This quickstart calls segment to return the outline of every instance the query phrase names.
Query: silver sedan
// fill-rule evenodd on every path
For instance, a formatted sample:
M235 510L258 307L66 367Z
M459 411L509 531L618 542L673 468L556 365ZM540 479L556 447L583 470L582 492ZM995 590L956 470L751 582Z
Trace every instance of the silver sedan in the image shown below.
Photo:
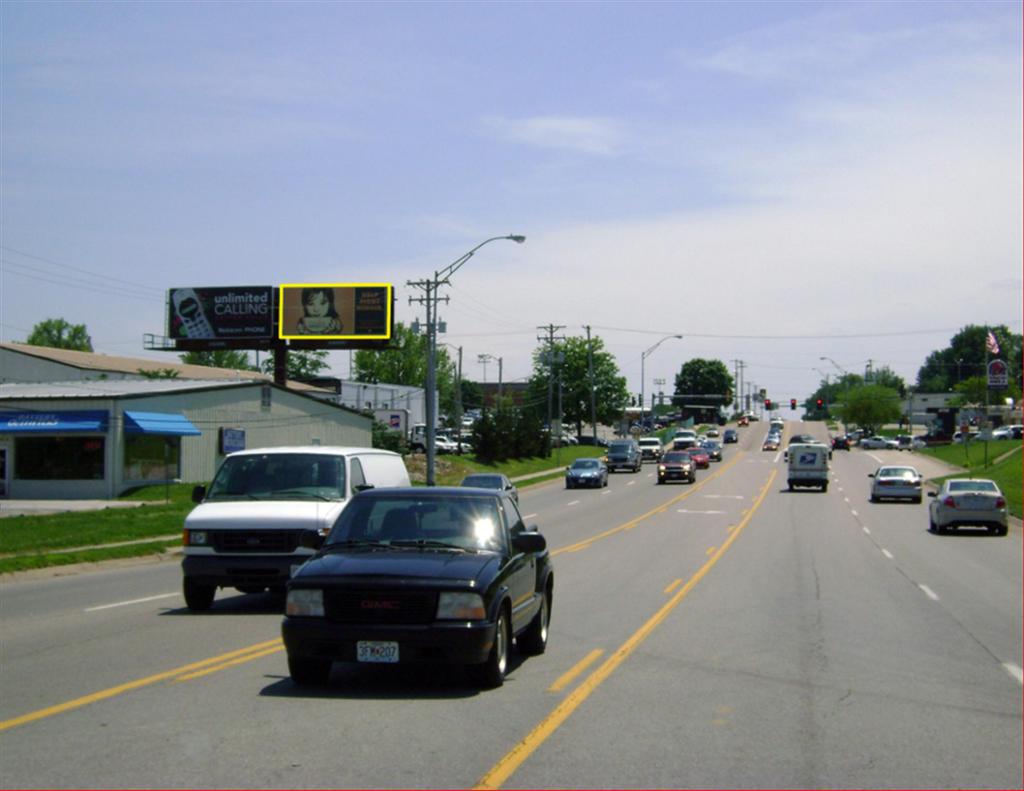
M967 526L982 526L997 535L1007 535L1008 529L1006 500L996 483L986 479L951 479L944 482L938 493L928 493L933 499L929 505L930 531L941 534L952 528Z
M871 502L878 502L884 499L910 499L916 503L922 502L922 478L918 470L910 466L883 466L867 476L872 479L870 498Z

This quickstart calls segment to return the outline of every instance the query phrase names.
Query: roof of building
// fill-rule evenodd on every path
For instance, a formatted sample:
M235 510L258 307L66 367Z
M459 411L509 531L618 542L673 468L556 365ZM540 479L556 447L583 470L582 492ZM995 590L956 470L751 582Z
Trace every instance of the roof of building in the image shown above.
M50 399L73 398L112 398L177 393L200 390L210 390L243 386L263 385L263 382L243 381L207 381L172 379L136 380L119 379L115 380L99 380L34 383L0 383L0 399Z
M168 371L174 371L178 380L216 380L222 384L226 381L273 382L273 376L257 371L229 369L183 363L170 359L166 361L127 357L39 346L13 342L1 342L0 349L22 354L84 370L91 371L142 376L163 374ZM317 391L321 389L304 383L289 380L286 386L290 389L306 391Z

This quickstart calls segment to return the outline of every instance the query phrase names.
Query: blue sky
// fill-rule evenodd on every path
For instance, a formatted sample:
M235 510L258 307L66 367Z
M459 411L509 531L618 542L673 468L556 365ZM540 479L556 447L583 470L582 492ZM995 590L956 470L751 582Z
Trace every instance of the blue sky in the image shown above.
M646 393L692 357L745 361L747 377L781 401L808 396L833 364L862 373L869 359L913 381L925 357L967 324L999 323L1022 331L1022 6L1017 2L696 3L18 3L2 3L0 338L23 341L36 322L52 316L86 324L98 352L177 359L142 350L142 334L164 332L166 290L173 287L385 280L396 284L398 320L418 318L406 281L426 278L490 236L524 233L527 243L496 242L482 249L454 278L441 313L448 343L464 348L464 376L483 379L480 353L502 358L505 381L528 377L541 325L562 325L562 335L583 335L588 324L616 357L632 391L640 391L641 354L666 335L685 335L662 345L646 359ZM347 376L348 354L332 354L333 374Z

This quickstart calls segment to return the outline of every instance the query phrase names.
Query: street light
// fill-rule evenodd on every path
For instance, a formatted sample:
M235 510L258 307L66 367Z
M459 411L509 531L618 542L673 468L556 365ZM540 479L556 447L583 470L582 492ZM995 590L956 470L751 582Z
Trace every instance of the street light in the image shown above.
M645 409L645 360L653 351L665 341L671 339L682 339L683 335L677 334L675 335L668 335L661 339L644 352L642 352L641 359L641 413L640 418L641 427L644 427Z
M424 289L425 296L416 300L422 302L426 306L427 352L427 366L425 399L426 417L426 485L435 486L436 394L436 355L437 337L436 314L438 298L437 292L440 285L448 285L450 277L482 247L491 242L501 240L510 240L520 244L527 238L521 235L494 236L483 241L443 269L434 272L432 278L419 281L408 281L407 285Z

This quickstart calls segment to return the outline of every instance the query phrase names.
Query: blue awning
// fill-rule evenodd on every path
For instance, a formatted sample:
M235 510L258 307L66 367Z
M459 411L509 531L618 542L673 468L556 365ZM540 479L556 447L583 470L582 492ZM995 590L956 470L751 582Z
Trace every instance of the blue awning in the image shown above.
M77 411L56 411L48 412L42 411L7 413L0 413L0 433L51 433L74 432L106 433L107 429L109 414L106 410L79 410Z
M125 420L125 432L131 434L144 434L174 436L197 436L202 434L184 415L169 413L127 411L123 412Z

